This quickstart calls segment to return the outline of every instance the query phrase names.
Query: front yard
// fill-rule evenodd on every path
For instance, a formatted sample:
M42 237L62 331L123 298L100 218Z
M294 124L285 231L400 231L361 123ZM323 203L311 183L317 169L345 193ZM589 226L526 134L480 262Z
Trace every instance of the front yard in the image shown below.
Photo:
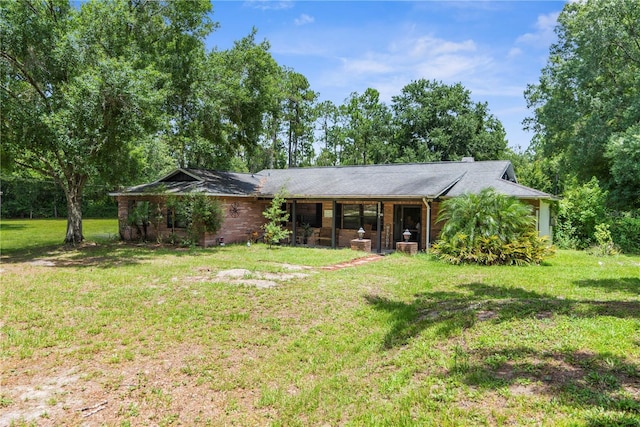
M230 246L202 250L119 244L111 238L118 225L86 223L85 234L99 244L64 250L25 238L40 222L2 222L2 284L0 425L300 425L463 425L640 425L640 257L594 257L578 252L561 251L544 265L535 267L481 267L444 265L423 254L411 257L396 254L369 263L348 262L364 255L348 250Z

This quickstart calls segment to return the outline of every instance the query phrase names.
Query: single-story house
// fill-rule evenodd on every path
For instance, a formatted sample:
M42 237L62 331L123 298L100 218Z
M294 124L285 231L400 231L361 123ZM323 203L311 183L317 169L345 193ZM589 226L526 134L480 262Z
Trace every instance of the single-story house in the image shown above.
M417 242L419 249L425 249L437 239L443 224L436 221L440 204L443 200L491 187L501 193L516 197L533 206L539 234L551 238L552 230L550 202L554 199L552 195L518 184L512 164L508 161L474 161L470 157L457 162L446 162L276 169L268 169L252 174L181 168L154 182L129 188L112 194L118 201L120 235L124 240L136 238L135 233L128 221L131 210L140 201L152 202L164 219L148 232L148 238L163 237L180 232L179 224L172 224L172 217L163 203L167 195L181 195L197 191L218 199L225 213L224 221L220 230L214 235L203 236L200 243L206 246L223 243L244 243L258 235L266 221L262 214L276 194L283 190L286 195L286 208L290 215L291 244L323 245L335 248L348 247L361 226L365 231L365 239L371 239L371 249L378 252L393 251L407 229L411 234L410 241Z

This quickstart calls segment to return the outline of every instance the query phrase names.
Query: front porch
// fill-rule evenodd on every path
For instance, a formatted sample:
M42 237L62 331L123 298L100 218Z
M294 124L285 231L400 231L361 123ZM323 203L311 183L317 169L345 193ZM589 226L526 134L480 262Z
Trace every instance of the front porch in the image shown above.
M395 251L397 243L404 241L403 233L408 229L411 235L408 241L416 243L419 250L425 250L436 238L441 228L434 222L437 214L438 203L430 200L397 200L391 201L361 200L324 200L290 199L287 203L286 208L291 220L287 227L292 233L287 243L294 245L320 246L334 248L349 248L353 239L358 239L358 231L361 227L365 231L364 238L371 241L371 252L386 253Z

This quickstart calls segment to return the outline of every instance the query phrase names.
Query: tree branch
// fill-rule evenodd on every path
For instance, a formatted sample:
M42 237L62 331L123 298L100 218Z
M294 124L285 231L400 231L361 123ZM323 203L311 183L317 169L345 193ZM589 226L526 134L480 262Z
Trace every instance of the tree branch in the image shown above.
M29 9L35 14L39 14L39 12L33 5L30 1L26 0L22 0L24 4L26 4Z
M45 104L50 111L49 103L45 94L39 87L37 83L33 77L28 73L23 64L20 63L17 58L15 58L5 51L0 51L0 57L7 59L11 63L12 63L25 78L33 88L37 91L40 96L45 102Z
M57 23L57 17L54 10L54 5L52 0L48 0L48 5L49 11L53 20Z
M13 98L19 101L20 101L20 99L18 95L17 95L13 92L3 85L0 85L0 88L3 90Z
M34 170L42 175L47 176L53 179L54 181L59 182L59 177L55 173L52 168L49 164L45 162L45 167L40 167L36 166L33 162L24 162L18 159L13 161L18 165L22 167L28 169Z

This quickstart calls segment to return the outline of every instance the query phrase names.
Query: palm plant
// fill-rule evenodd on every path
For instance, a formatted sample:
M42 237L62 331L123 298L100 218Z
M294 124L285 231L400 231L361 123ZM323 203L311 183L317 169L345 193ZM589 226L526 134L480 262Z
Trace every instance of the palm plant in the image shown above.
M518 264L539 263L550 250L543 240L537 237L531 206L523 204L515 198L503 195L490 188L483 190L477 194L469 194L447 200L442 203L437 221L445 221L439 240L434 246L434 250L442 258L453 263L506 264Z

